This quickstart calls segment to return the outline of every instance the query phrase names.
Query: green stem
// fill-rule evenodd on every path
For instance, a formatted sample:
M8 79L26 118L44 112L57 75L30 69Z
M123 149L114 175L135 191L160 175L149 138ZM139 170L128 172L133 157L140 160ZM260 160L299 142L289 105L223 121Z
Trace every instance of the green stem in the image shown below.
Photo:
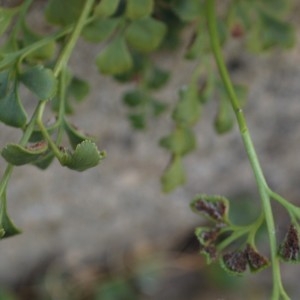
M58 132L56 140L56 144L59 144L61 141L63 134L65 123L65 115L66 95L66 69L63 69L59 77L59 84L58 93L59 101L58 118L57 120L60 125L59 126Z
M11 38L15 40L16 42L17 38L17 37L21 29L25 19L27 13L29 8L31 5L33 0L26 0L22 5L21 11L19 12L19 16L14 26L11 34Z
M21 139L20 140L19 145L24 146L26 145L34 129L34 128L38 114L39 109L40 107L40 103L36 108L27 126ZM0 196L5 191L7 184L13 171L14 166L10 164L8 164L1 179L0 184Z
M279 203L286 209L290 216L294 221L295 217L299 219L300 221L300 208L295 205L292 203L291 203L283 197L272 190L270 189L268 189L269 196L273 199L277 201Z
M54 76L57 78L60 74L66 67L74 47L79 37L82 30L85 25L94 2L94 0L86 0L86 1L80 16L75 25L67 41L65 46L59 56L53 70ZM43 123L42 119L46 103L47 102L43 102L39 110L38 114L37 123L43 135L49 144L50 147L58 159L61 160L62 154L55 143L50 136L48 132ZM64 108L61 107L65 105L62 102L63 98L60 98L59 114L59 118L62 118L62 114L64 113ZM66 75L62 74L63 78ZM62 86L59 88L62 89Z
M247 227L243 227L245 228L241 228L238 230L233 232L232 234L217 245L218 252L220 252L230 245L232 243L243 236L244 235L245 235L249 232L249 228Z
M267 184L260 165L247 125L242 108L241 108L223 58L219 41L216 17L215 8L215 0L207 0L206 4L208 23L208 27L210 35L211 45L221 78L227 92L238 123L240 133L255 177L259 193L261 198L269 237L270 247L272 266L273 286L272 299L274 300L279 299L280 295L284 297L284 299L289 299L284 290L282 284L279 261L277 257L277 248L275 226L268 188Z
M70 57L74 47L78 39L85 24L94 2L94 0L86 0L81 14L74 28L74 29L67 42L66 47L64 47L62 54L58 59L56 65L54 69L54 76L58 76L59 72L66 66Z

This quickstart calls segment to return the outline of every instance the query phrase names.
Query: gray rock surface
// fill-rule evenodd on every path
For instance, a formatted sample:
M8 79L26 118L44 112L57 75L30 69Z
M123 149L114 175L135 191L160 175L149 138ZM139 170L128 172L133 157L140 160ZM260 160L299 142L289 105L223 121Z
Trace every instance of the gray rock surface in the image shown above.
M217 107L213 100L205 106L201 120L196 127L199 148L184 161L188 172L188 181L186 186L169 195L161 195L159 177L168 160L168 154L156 144L159 138L170 130L171 124L164 116L151 124L145 133L133 132L126 119L126 111L120 100L120 94L129 87L120 86L110 79L99 75L94 64L94 58L100 48L80 42L72 58L72 67L77 74L90 81L92 88L88 101L77 106L77 114L71 117L74 123L97 137L99 148L107 150L107 157L100 166L83 173L72 172L55 162L46 172L30 166L15 168L8 191L9 211L16 224L24 230L23 234L0 242L0 282L14 281L45 257L53 255L63 255L66 261L77 261L106 254L116 257L134 245L150 243L161 249L166 249L183 234L200 223L200 219L189 210L189 203L196 193L202 192L230 196L244 194L257 195L255 184L237 129L223 136L216 136L211 125ZM298 182L300 173L299 152L300 126L300 43L292 50L284 53L276 52L271 55L257 56L242 54L239 46L232 45L227 60L236 59L241 62L241 67L233 73L234 80L249 84L249 97L245 110L254 142L268 181L275 190L299 204L300 186ZM173 77L166 89L160 92L160 96L170 103L177 101L177 89L185 83L195 63L182 61L181 52L170 55L164 54L157 58L161 64L172 69ZM18 140L18 133L0 124L0 147L6 142ZM5 164L1 159L0 168L2 174ZM30 106L30 98L25 101Z

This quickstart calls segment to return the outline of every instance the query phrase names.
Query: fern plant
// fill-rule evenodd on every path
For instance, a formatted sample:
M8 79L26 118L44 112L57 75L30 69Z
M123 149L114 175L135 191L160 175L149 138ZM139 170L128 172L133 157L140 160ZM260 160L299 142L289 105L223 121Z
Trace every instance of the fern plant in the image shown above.
M68 115L74 111L73 99L80 101L88 94L89 86L87 82L73 74L68 62L77 41L81 37L90 42L105 45L94 60L101 74L112 76L117 82L132 82L134 87L123 95L123 102L128 108L128 119L133 127L140 130L146 128L148 118L159 116L168 106L155 96L155 91L166 85L171 74L156 65L151 53L164 49L170 50L180 45L181 31L187 27L191 37L183 58L195 61L195 69L185 86L180 88L171 116L174 124L172 132L160 140L159 144L170 153L170 160L161 178L162 190L168 192L185 183L184 157L195 149L197 144L194 128L205 108L205 104L217 95L218 109L213 125L218 134L224 134L237 124L257 185L261 201L261 213L254 222L244 226L236 225L229 219L230 201L223 196L200 194L191 202L191 210L210 220L210 226L199 226L195 232L200 244L200 252L206 256L208 263L218 260L225 270L232 274L241 274L247 271L256 272L270 266L273 274L272 299L290 299L281 281L280 262L298 262L300 249L299 236L300 208L288 201L270 188L265 178L256 153L243 111L247 91L246 87L232 83L220 48L229 38L241 39L248 50L256 53L276 47L287 48L293 46L295 39L293 27L284 20L292 4L289 0L233 0L229 1L201 0L69 0L48 0L45 9L45 20L53 27L49 35L38 34L28 23L29 10L34 1L26 0L7 4L0 2L0 33L2 37L0 52L0 121L8 126L14 127L22 131L20 142L11 142L1 149L2 158L8 163L0 181L0 237L5 238L21 233L8 215L6 192L14 167L29 164L46 170L55 158L63 166L80 172L98 165L105 156L105 151L99 151L92 137L86 134L71 123ZM277 241L272 201L280 203L290 216L290 225L283 241ZM257 232L266 224L270 248L270 258L260 253L256 241ZM19 91L21 85L25 86L37 100L34 112L30 115L24 106ZM46 107L51 107L56 120L49 123L43 119ZM65 134L69 141L69 147L61 146Z

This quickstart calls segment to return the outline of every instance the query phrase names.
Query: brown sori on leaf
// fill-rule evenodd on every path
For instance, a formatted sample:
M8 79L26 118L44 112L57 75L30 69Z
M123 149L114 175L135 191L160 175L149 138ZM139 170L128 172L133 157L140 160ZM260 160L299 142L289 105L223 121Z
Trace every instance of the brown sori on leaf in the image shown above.
M218 196L213 196L199 195L191 204L192 209L196 212L201 213L209 217L215 221L220 222L224 222L225 220L228 208L228 200L222 197Z
M47 147L47 141L43 141L45 140L37 142L36 143L32 143L26 146L27 149L31 151L37 151L39 150Z
M223 261L223 265L226 270L232 273L240 274L246 271L247 265L247 257L245 251L235 251L223 255L222 259Z
M211 263L212 261L216 260L217 256L217 250L214 244L210 244L205 246L201 245L200 249L200 253L205 255L207 260L207 263Z
M295 262L299 260L299 254L300 250L299 241L299 236L298 232L296 228L293 224L291 224L282 244L280 246L279 250L279 254L282 259L286 261L291 261Z
M214 228L198 227L195 232L196 235L201 245L207 245L215 242L220 232L220 229L218 228Z
M259 271L263 269L269 265L269 263L268 259L255 250L254 247L249 244L247 244L245 251L246 256L250 267L250 270L253 272Z

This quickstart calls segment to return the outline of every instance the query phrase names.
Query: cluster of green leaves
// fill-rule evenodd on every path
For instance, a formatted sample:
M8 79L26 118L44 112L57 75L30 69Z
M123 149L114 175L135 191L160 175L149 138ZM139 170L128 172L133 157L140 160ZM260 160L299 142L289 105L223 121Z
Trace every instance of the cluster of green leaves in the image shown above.
M20 232L15 226L7 214L6 191L9 178L14 166L21 166L27 164L32 164L42 169L47 168L55 157L64 166L77 171L83 171L97 165L104 158L105 153L99 151L92 138L71 124L67 117L67 113L71 111L70 99L74 98L79 101L88 94L88 84L71 73L66 64L69 54L67 52L70 42L65 36L69 33L75 32L76 24L83 8L83 2L76 5L67 4L73 8L64 10L62 22L57 21L60 1L49 1L47 6L46 13L47 20L63 27L55 33L45 37L35 32L30 27L26 19L27 13L32 1L26 0L13 7L1 7L0 11L2 24L1 29L4 39L0 49L0 121L6 125L21 129L24 133L19 143L9 143L1 150L1 154L8 164L0 183L0 224L1 238L9 237ZM23 105L19 92L21 85L25 86L31 93L36 105L35 111L30 115ZM50 124L43 122L43 111L50 101L57 114L55 121ZM61 145L64 134L68 137L71 149Z
M100 73L111 76L119 82L133 83L133 87L123 95L123 102L129 109L128 118L134 128L145 129L149 117L158 116L167 109L166 105L155 96L155 92L167 84L170 74L155 64L151 53L164 48L175 49L180 43L181 29L188 27L191 37L185 50L184 59L195 60L196 68L187 84L178 91L179 98L172 110L173 130L161 139L159 144L170 152L170 161L161 179L163 191L169 192L185 182L184 157L196 148L195 126L199 120L205 103L213 99L218 100L218 108L213 122L216 132L220 134L228 132L234 126L234 116L231 105L243 107L248 89L238 84L232 87L240 103L230 95L231 83L226 83L224 72L221 81L214 68L214 60L218 60L218 44L224 44L230 39L238 39L252 52L266 51L274 47L289 48L295 43L295 34L293 28L285 19L292 0L230 0L219 13L218 20L212 24L213 15L209 0L75 0L71 1L49 0L46 5L45 19L53 28L53 33L44 36L34 31L28 24L27 16L33 0L24 0L13 6L0 6L0 35L4 41L0 47L0 120L3 124L17 128L24 133L19 143L10 143L1 149L1 155L8 165L0 182L0 239L15 235L20 232L9 217L7 211L6 190L13 167L30 164L45 170L56 157L61 165L77 171L84 171L97 165L105 157L105 153L98 150L93 138L72 124L68 115L74 111L74 100L79 102L85 98L89 91L88 83L72 73L68 65L68 60L79 36L90 42L103 44L95 60ZM210 220L210 226L198 227L196 231L202 253L206 255L208 262L218 259L229 273L242 274L249 268L252 273L269 266L269 260L258 251L255 242L258 231L266 221L269 232L273 221L272 211L268 201L273 198L283 205L290 215L291 224L284 239L279 246L277 254L283 261L298 262L300 250L299 229L300 210L266 186L251 142L251 138L247 131L248 153L260 189L265 211L250 225L241 226L233 223L229 217L229 200L220 196L198 195L191 205L192 210ZM30 114L23 104L20 94L20 86L25 86L36 100L36 109ZM53 122L43 121L44 109L51 106L55 117ZM275 255L276 239L270 237L272 263L277 263ZM277 284L281 284L277 266L275 271ZM69 140L69 146L62 145L64 135ZM213 38L220 39L216 46Z
M224 133L230 130L234 124L232 112L227 99L227 95L216 74L212 64L211 49L204 8L205 0L102 0L93 2L92 8L82 24L81 36L87 41L103 45L95 60L96 65L102 74L111 76L120 82L132 82L136 85L123 95L123 102L129 109L128 117L134 128L142 129L146 127L147 117L160 115L166 109L166 105L152 94L167 84L170 74L156 65L150 54L154 51L163 48L174 48L179 44L181 30L189 25L193 33L190 42L186 49L185 59L196 60L197 67L186 86L179 90L179 100L173 108L172 116L174 127L171 133L161 139L160 145L169 151L171 155L170 162L162 177L163 190L167 193L185 182L185 173L182 158L196 148L196 141L194 127L200 117L203 104L218 95L219 106L214 123L217 133ZM25 0L13 7L0 7L0 33L5 40L0 49L0 121L5 124L23 130L23 136L19 143L9 143L0 152L9 165L0 183L1 206L0 223L3 238L19 232L6 214L6 186L13 166L32 164L43 169L47 168L55 157L62 165L74 170L82 171L95 166L104 158L105 153L98 150L93 138L72 124L67 115L74 111L74 101L80 101L85 98L89 91L88 83L73 74L67 66L67 62L70 50L73 46L71 38L85 5L85 1L76 0L72 1L48 0L45 12L46 21L55 27L54 33L44 36L34 31L29 25L26 19L32 0ZM222 44L230 38L239 38L253 51L266 50L273 46L290 47L294 41L293 28L283 20L289 7L289 0L278 0L248 1L232 0L218 23ZM30 116L19 95L20 85L25 86L37 100L35 112ZM43 114L46 104L50 106L56 115L54 122L43 122ZM237 84L236 89L241 99L245 98L245 88ZM70 148L61 145L64 135L68 136Z
M211 48L204 6L205 1L170 1L175 13L183 23L192 22L192 34L185 53L185 59L198 60L198 66L187 85L179 93L179 100L173 110L174 129L169 135L161 139L160 145L168 150L171 155L171 159L161 179L163 191L168 192L185 183L186 176L182 160L185 155L193 151L196 147L196 140L193 128L199 119L202 106L211 99L215 99L219 103L214 122L215 131L220 135L229 132L235 123L235 117L229 101L227 92L213 67L214 61ZM220 42L223 46L229 39L239 39L249 51L256 52L266 51L273 47L288 48L295 44L295 34L292 26L285 21L286 14L290 7L290 1L286 0L270 1L248 1L232 0L218 20L218 27ZM234 87L241 106L246 102L247 94L247 87L238 83Z

